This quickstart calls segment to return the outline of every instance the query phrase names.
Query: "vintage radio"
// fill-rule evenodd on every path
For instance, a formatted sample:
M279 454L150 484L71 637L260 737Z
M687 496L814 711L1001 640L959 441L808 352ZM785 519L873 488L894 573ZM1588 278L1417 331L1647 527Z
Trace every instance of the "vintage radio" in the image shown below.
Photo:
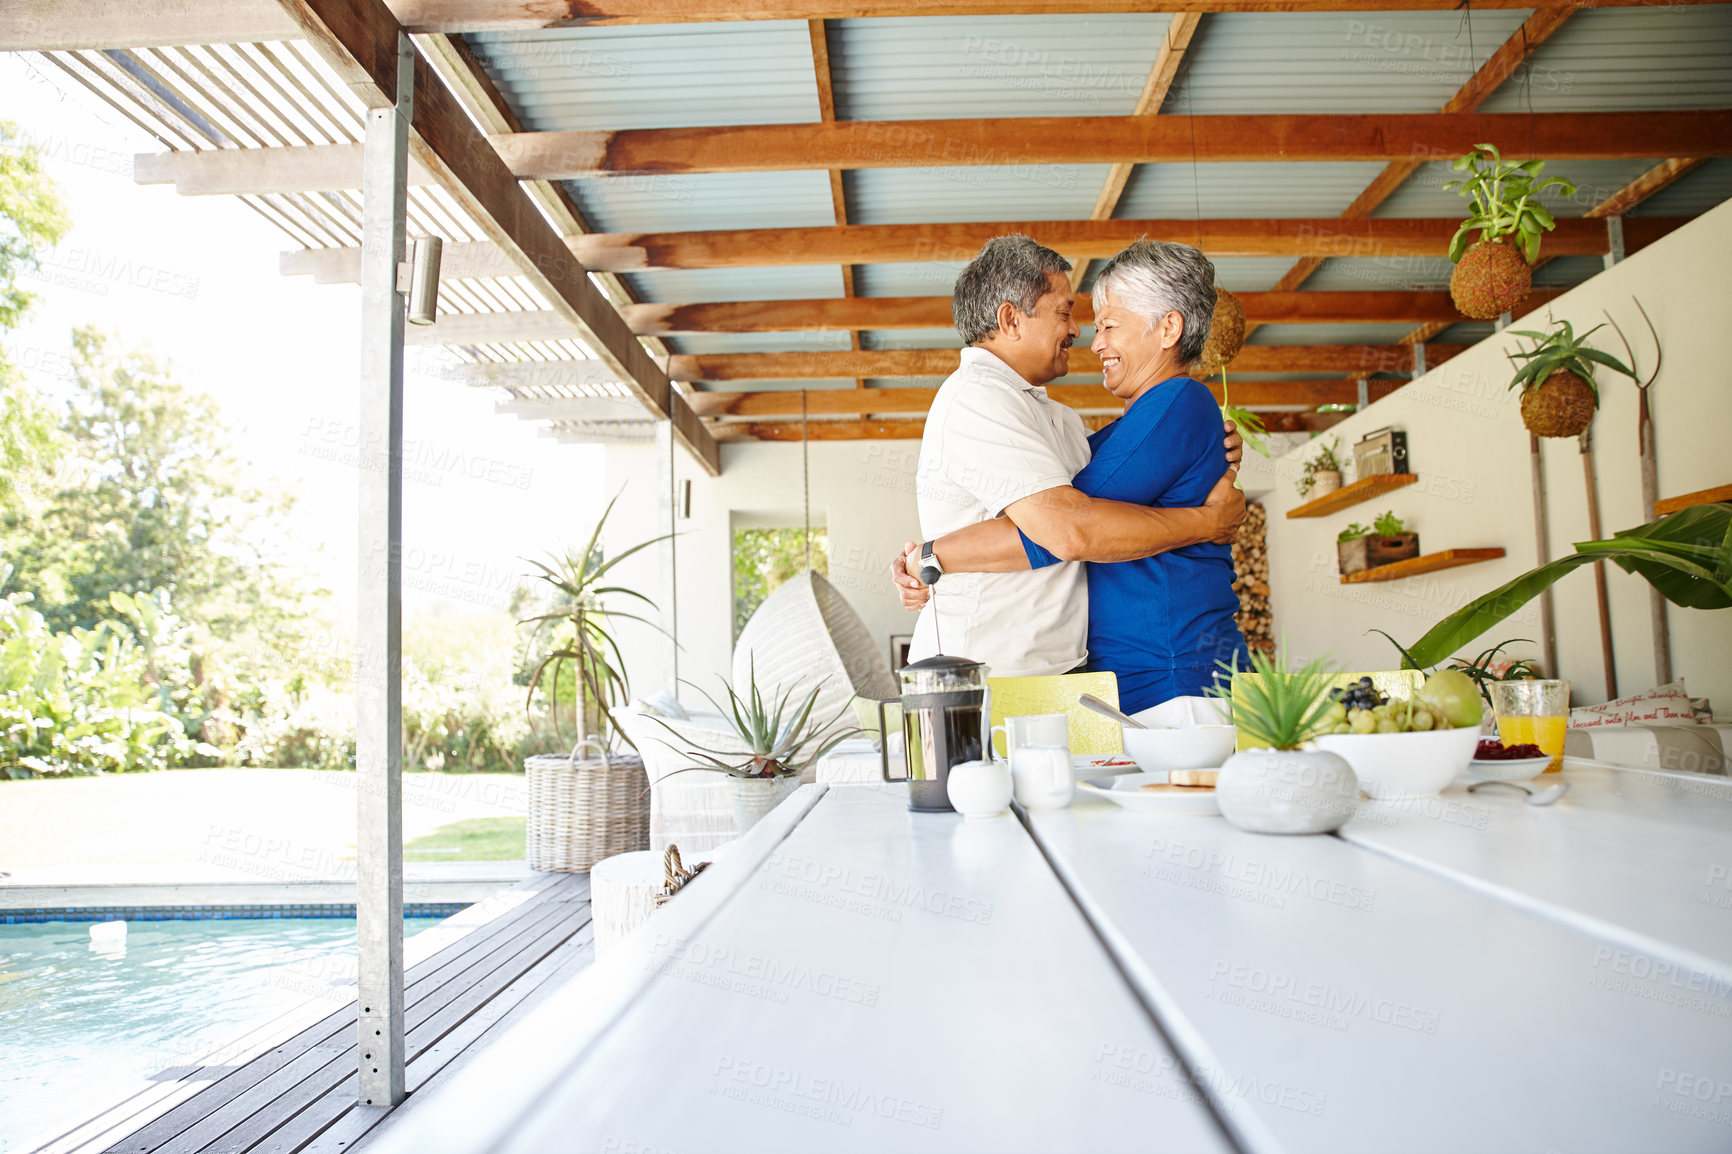
M1386 427L1368 434L1353 446L1356 480L1376 475L1409 473L1407 438L1404 431Z

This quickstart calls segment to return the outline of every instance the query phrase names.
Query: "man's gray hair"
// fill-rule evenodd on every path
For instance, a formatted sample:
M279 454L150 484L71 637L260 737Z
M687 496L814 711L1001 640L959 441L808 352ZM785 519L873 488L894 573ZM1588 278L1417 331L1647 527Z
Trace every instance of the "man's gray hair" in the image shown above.
M1138 240L1116 255L1100 273L1091 292L1098 313L1106 303L1138 313L1151 328L1168 311L1178 311L1183 317L1182 333L1175 352L1186 364L1196 361L1201 355L1208 336L1217 299L1214 266L1198 248L1178 243Z
M1050 290L1049 273L1067 274L1073 266L1065 257L1025 235L1016 234L992 238L958 276L953 293L953 319L965 345L974 345L998 330L998 305L1008 302L1026 315L1033 315L1042 296Z

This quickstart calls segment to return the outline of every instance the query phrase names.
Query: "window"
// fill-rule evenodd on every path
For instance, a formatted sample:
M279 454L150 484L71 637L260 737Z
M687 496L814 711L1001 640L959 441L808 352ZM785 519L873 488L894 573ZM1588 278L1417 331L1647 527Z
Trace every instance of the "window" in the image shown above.
M806 535L802 528L736 528L733 534L733 638L737 640L745 625L765 598L787 580L805 571L807 566ZM827 531L822 526L814 526L811 531L811 568L821 575L828 576Z

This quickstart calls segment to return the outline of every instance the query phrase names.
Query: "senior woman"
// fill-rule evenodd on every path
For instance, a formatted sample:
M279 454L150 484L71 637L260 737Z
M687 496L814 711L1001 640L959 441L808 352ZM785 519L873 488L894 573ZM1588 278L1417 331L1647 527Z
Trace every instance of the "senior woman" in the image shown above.
M1140 241L1116 255L1099 276L1093 291L1096 335L1091 347L1101 357L1105 387L1126 404L1124 414L1089 437L1092 459L1072 481L1087 496L1163 508L1199 506L1222 472L1221 413L1207 388L1187 374L1203 350L1215 305L1214 266L1198 249L1180 244ZM1248 654L1237 624L1230 546L1204 542L1137 560L1087 564L1089 669L1117 674L1121 708L1132 714L1176 697L1198 695L1213 682L1219 661L1247 663ZM938 537L933 548L944 571L1011 572L1061 563L1055 554L1003 517ZM896 567L905 606L924 603L928 592L903 569L919 567L910 560ZM998 627L1015 630L1019 623L1007 619Z

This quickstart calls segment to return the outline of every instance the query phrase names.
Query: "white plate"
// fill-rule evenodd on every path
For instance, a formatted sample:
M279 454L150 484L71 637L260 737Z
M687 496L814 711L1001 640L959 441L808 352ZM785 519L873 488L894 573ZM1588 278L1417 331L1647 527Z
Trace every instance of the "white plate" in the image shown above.
M1548 756L1510 760L1489 760L1473 759L1457 780L1471 784L1490 781L1521 782L1533 780L1550 766L1552 759Z
M1164 774L1127 774L1112 778L1109 789L1089 782L1078 782L1078 791L1090 797L1113 802L1132 812L1174 815L1217 815L1221 812L1214 789L1192 789L1167 786ZM1143 790L1143 785L1157 784L1162 787L1158 790Z

